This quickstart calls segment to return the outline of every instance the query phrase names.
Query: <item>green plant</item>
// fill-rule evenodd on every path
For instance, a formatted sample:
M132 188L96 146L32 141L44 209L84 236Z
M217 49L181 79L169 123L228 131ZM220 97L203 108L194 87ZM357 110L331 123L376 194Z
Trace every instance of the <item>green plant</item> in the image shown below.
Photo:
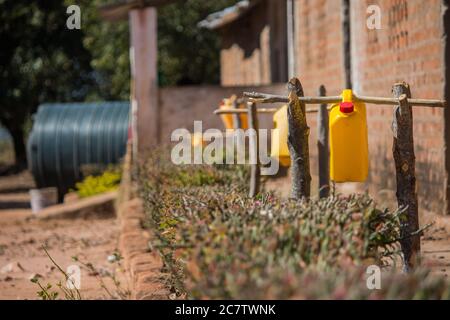
M81 300L82 298L80 291L75 285L70 277L52 257L44 246L41 246L45 253L52 263L61 274L63 276L63 280L54 285L49 283L46 285L41 284L38 276L34 276L30 281L38 285L40 289L37 293L38 297L44 300L57 300L62 292L65 300ZM115 272L100 272L92 263L84 261L77 256L73 256L72 260L78 263L91 274L96 276L100 286L111 299L129 299L131 296L131 291L127 288L123 288L121 283L118 279ZM114 252L111 256L113 258L109 261L116 265L119 269L123 268L121 262L123 258L118 252ZM114 290L111 290L106 284L102 277L104 276L108 277L112 282L114 286ZM66 286L71 281L73 288ZM57 287L60 291L56 290Z
M90 262L84 261L77 256L73 256L72 260L81 264L81 266L87 270L91 274L96 276L100 286L111 299L121 299L123 300L131 298L131 291L127 288L123 288L121 283L118 279L115 272L110 273L110 272L103 273L103 275L110 279L115 287L113 292L106 284L101 275L101 272ZM121 262L123 258L118 252L114 252L111 256L115 258L110 262L116 264L119 268L123 268Z
M72 282L73 290L67 286L68 281L72 281L68 274L61 268L51 256L45 247L46 246L41 246L45 253L52 263L63 276L65 282L59 281L56 285L63 294L66 300L82 300L81 294L77 287ZM52 291L53 285L49 283L45 286L40 283L39 278L36 276L29 280L37 284L41 290L37 292L39 297L44 300L56 300L59 295L59 291Z
M399 257L400 224L404 218L404 211L380 210L368 195L334 196L324 199L313 198L307 201L282 200L270 193L262 193L255 199L248 199L246 190L248 173L247 167L215 166L175 166L159 158L150 160L140 168L141 193L148 217L147 225L156 234L157 240L151 245L158 249L163 259L166 271L171 275L169 284L177 294L193 298L226 299L292 298L297 297L332 298L338 285L349 285L343 298L353 298L357 297L374 298L374 293L368 292L360 272L368 265L375 264L386 268L387 278L391 279L380 297L437 297L445 297L448 292L445 282L429 280L434 278L427 273L411 275L405 279L395 273L395 263ZM313 283L305 289L305 280Z
M76 191L79 196L83 198L110 191L117 189L121 180L121 172L119 169L112 168L106 169L103 173L97 176L91 175L87 176L84 180L76 184Z

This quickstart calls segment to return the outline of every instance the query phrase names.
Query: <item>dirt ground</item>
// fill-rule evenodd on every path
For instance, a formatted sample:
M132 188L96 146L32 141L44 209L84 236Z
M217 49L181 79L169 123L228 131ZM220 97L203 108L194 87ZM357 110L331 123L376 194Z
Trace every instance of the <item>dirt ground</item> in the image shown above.
M421 252L424 263L430 267L432 271L436 274L442 275L448 278L450 273L450 217L439 217L429 213L423 215L420 223L424 225L428 223L434 222L433 226L425 232L421 242Z
M34 185L29 173L25 172L21 174L7 177L0 177L0 299L39 299L37 293L40 289L37 284L30 281L31 277L37 277L42 285L52 284L52 290L59 291L57 287L58 282L65 283L63 274L58 270L45 253L41 246L46 247L50 255L65 272L70 265L78 265L81 270L80 285L80 292L83 299L104 299L119 298L119 292L124 299L124 292L129 288L126 275L121 266L121 262L113 259L117 246L119 228L114 213L94 213L85 218L39 220L30 211L28 190ZM75 255L81 262L90 263L94 266L95 270L89 270L80 263L72 260ZM112 279L114 275L121 284L117 287ZM64 298L61 292L59 298Z

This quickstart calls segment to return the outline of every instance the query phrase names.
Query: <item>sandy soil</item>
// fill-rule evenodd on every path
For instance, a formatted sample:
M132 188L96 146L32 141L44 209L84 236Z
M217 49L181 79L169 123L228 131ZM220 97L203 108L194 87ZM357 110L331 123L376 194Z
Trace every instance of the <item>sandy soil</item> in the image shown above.
M118 226L113 213L95 213L87 218L39 220L30 213L28 189L32 187L32 179L26 172L19 175L0 178L0 299L39 299L37 293L40 289L37 284L31 282L30 278L37 275L42 285L52 284L57 292L56 284L61 281L65 283L63 274L55 267L42 248L43 244L47 249L50 255L64 271L71 265L78 265L81 269L81 286L80 291L83 299L110 299L118 296L119 291L128 289L127 279L119 261L109 262L107 257L116 252L118 236ZM76 255L81 261L92 263L96 270L94 272L71 259ZM114 274L121 283L118 290L111 278ZM106 286L109 293L102 287L102 281Z
M448 277L450 273L450 217L441 217L428 213L421 216L421 224L424 225L428 223L434 222L433 226L425 232L421 242L421 253L423 258L423 262L430 267L433 272Z

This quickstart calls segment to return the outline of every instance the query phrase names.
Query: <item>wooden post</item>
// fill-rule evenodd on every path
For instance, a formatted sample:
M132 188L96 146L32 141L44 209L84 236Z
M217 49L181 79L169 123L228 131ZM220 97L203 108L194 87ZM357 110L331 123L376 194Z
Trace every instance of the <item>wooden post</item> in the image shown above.
M311 180L309 158L309 146L308 142L309 134L309 128L307 124L305 108L305 104L299 101L298 97L303 97L304 95L302 86L298 78L292 78L288 84L289 99L288 108L288 145L291 161L292 184L291 197L298 200L309 197Z
M319 197L322 198L328 197L330 185L329 178L329 116L327 108L327 104L321 104L319 110L317 119L318 127L317 137L318 157L318 165L319 187ZM318 91L318 96L326 96L326 91L325 86L321 85Z
M250 133L250 141L249 145L250 151L250 160L252 160L251 167L251 175L250 184L249 197L255 197L259 193L260 185L260 179L261 171L260 173L259 154L259 139L258 130L259 128L257 114L256 103L250 102L248 104L248 121L249 129L255 131Z
M411 235L419 230L418 209L418 201L416 192L415 161L413 134L413 118L412 109L407 100L411 97L409 85L405 83L396 83L392 89L394 97L399 98L399 105L394 108L394 116L392 126L394 136L393 143L393 156L395 161L397 186L396 195L399 208L406 208L405 220L401 225L401 246L403 255L404 271L408 272L417 264L420 253L420 235Z
M234 113L232 114L233 124L233 129L239 129L242 127L240 114L236 113ZM235 96L234 96L230 99L232 99L232 105L234 109L238 109L239 106L237 97Z
M158 143L159 137L159 122L157 72L157 15L156 8L152 7L134 9L129 12L131 49L130 54L132 63L131 70L133 87L132 98L132 103L135 107L135 121L133 131L137 133L137 136L133 136L133 143L138 146L139 151L153 147Z

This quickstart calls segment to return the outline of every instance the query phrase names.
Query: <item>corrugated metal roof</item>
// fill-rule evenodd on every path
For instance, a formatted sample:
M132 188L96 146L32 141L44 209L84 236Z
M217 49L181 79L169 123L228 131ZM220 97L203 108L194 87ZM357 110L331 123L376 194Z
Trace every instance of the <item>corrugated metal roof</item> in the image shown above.
M201 28L206 28L211 30L220 28L238 19L245 13L249 11L255 5L262 0L241 0L233 6L225 8L226 9L211 14L207 16L204 20L200 21L197 26Z

